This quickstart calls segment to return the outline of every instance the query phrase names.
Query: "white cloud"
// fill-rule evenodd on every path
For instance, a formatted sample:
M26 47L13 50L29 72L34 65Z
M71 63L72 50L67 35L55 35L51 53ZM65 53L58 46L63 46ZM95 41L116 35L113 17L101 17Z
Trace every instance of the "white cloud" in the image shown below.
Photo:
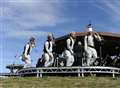
M120 1L118 0L99 0L97 5L94 5L105 12L110 16L112 21L114 21L118 22L119 21L120 23Z
M30 28L32 26L53 26L57 24L57 21L59 21L59 15L58 17L59 12L59 8L55 8L57 3L55 3L47 2L47 0L43 1L45 0L40 0L40 2L30 0L30 2L25 1L21 0L23 1L20 0L19 2L19 0L15 2L10 2L6 3L9 5L3 8L7 11L3 13L5 14L3 15L7 16L7 18L13 21L19 22L19 24L24 25L26 27L27 25L27 28L29 24Z
M104 3L107 7L110 12L110 13L113 18L113 20L118 21L120 22L120 1L116 0L115 0L111 2L109 1L104 1Z
M9 38L11 34L12 38L14 36L16 35L18 31L23 30L28 30L29 32L27 35L29 34L31 35L34 34L32 30L30 34L30 28L31 29L34 29L36 27L43 27L56 26L56 24L64 22L65 19L63 18L61 18L60 13L61 13L60 9L60 5L59 0L50 0L52 1L46 0L5 0L4 2L3 0L3 5L1 6L2 10L3 15L2 13L1 17L2 15L2 25L7 26L2 30L6 32L9 36ZM19 33L21 34L17 34L20 36L24 35L25 36L24 32ZM11 31L12 29L12 33L8 31ZM40 32L39 33L40 35ZM13 36L12 35L13 33Z
M100 1L96 0L97 3L93 5L96 7L105 13L106 13L107 18L106 16L107 19L108 17L108 22L110 22L110 24L103 23L101 24L100 22L101 25L98 24L99 27L105 29L105 31L113 32L118 33L120 32L119 27L120 29L119 21L120 23L120 1L118 0L98 0Z
M40 31L31 31L33 32L29 31L12 31L6 34L8 35L6 36L11 37L16 37L21 38L19 37L26 38L26 37L29 38L31 36L35 36L33 37L38 36L45 36L49 33L48 32Z

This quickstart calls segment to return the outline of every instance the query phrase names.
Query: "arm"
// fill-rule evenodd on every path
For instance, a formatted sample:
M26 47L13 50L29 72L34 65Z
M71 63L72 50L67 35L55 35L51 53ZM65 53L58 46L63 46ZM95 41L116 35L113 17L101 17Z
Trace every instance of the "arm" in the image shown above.
M49 43L47 41L45 44L46 53L47 52L50 58L51 60L52 58L51 53L49 49L48 50L49 46Z
M72 47L70 47L70 39L67 39L67 47L71 53L72 54L73 54Z
M84 50L87 51L87 36L85 36L84 39Z
M45 48L48 54L51 52L48 50L49 43L47 41L45 44Z
M24 54L26 59L28 55L27 56L27 52L29 48L29 44L28 43L25 47L25 53Z
M94 37L100 41L102 41L102 39L98 33L96 31L94 34Z

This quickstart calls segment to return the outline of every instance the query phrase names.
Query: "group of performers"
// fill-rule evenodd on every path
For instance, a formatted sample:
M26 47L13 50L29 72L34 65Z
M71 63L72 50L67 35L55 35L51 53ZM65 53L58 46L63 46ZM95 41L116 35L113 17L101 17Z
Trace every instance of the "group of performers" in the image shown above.
M97 52L95 48L94 39L98 39L96 40L101 41L103 40L99 34L97 32L93 31L93 28L90 23L87 27L87 32L85 33L87 33L84 37L84 50L86 54L86 66L91 66L98 57ZM53 35L54 34L49 33L47 37L47 39L45 43L44 44L44 50L43 48L44 54L42 56L43 66L46 67L53 66L55 59L56 59L53 54L53 48L55 45L55 41ZM76 41L74 40L76 40L76 36L75 32L71 32L69 35L69 36L66 41L66 45L63 47L65 48L62 54L63 54L64 57L66 61L66 66L72 66L75 60L74 53L74 46ZM24 68L31 67L31 62L30 53L33 47L34 49L35 45L35 38L33 37L31 38L30 38L29 42L25 45L24 50L22 55L22 59L25 63Z

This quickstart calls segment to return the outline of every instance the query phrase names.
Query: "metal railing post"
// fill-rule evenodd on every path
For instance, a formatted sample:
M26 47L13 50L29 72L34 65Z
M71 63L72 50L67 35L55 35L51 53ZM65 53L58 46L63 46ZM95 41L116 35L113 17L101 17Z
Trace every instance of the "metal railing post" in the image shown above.
M78 68L78 77L80 77L80 68Z
M84 77L84 69L83 68L81 69L82 73L82 77Z
M115 71L113 69L112 73L112 77L115 78Z
M37 69L37 78L39 78L39 69Z
M42 79L42 69L40 69L40 76Z

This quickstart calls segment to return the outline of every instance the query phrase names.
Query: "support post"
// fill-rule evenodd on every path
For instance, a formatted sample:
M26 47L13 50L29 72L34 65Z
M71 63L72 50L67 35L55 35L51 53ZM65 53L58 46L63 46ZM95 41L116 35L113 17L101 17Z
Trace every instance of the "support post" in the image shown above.
M115 78L115 71L113 69L112 77Z
M39 69L37 69L37 78L39 78Z
M78 67L78 77L80 77L80 69Z
M82 67L81 71L82 69L82 77L84 77L84 69Z
M42 79L42 69L40 69L40 76Z

